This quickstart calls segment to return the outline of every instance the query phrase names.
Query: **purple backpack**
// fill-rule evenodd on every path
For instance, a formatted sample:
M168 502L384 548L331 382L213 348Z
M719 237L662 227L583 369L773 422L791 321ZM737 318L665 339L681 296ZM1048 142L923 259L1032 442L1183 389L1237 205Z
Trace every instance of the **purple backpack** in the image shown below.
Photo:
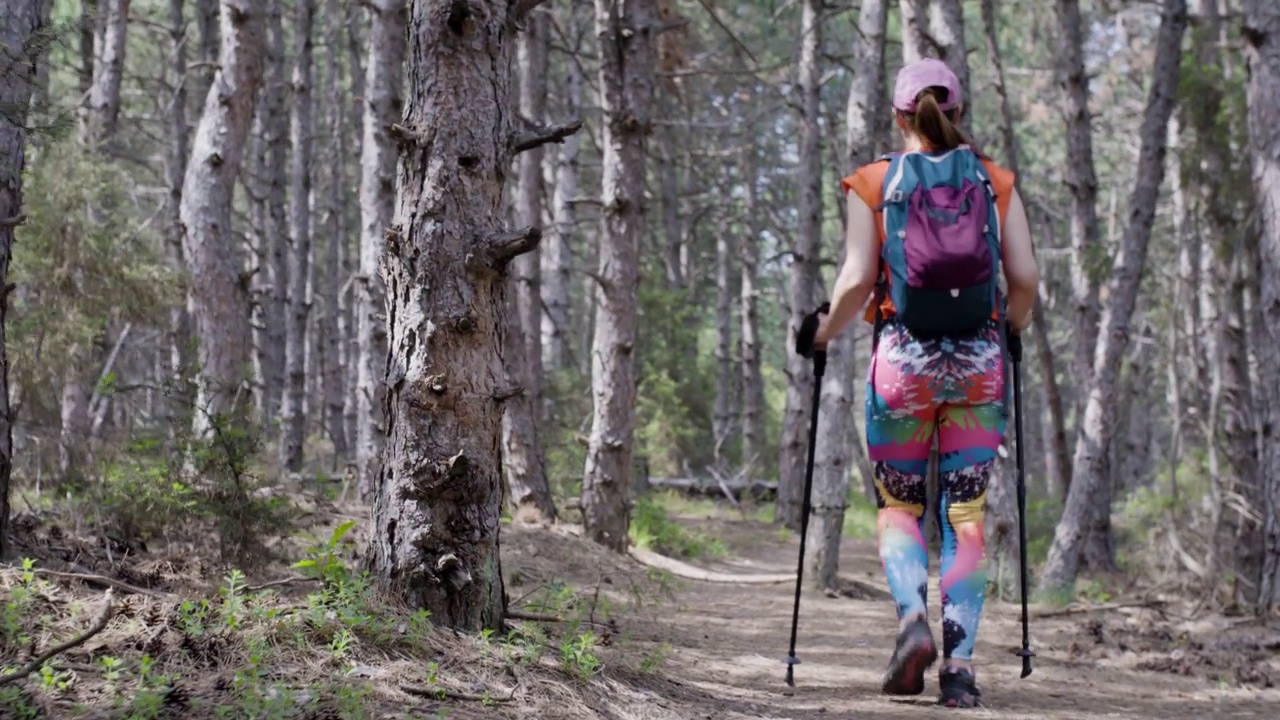
M885 240L881 250L881 293L887 292L893 303L896 316L912 333L920 336L966 334L978 330L997 313L1003 335L1003 304L998 285L1001 257L1001 229L993 186L979 157L970 147L963 145L952 150L934 152L916 151L886 155L889 167L884 178L882 212Z

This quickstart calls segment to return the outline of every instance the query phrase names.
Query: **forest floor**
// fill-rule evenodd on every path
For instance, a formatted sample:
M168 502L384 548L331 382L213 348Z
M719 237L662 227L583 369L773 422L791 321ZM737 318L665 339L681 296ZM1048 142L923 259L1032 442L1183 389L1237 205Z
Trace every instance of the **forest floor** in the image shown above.
M1035 673L1020 680L1018 604L989 599L977 642L978 678L988 707L967 712L935 708L936 676L931 670L924 696L892 699L877 693L896 625L872 541L848 538L841 550L842 593L836 598L806 588L802 601L795 689L784 684L798 538L773 526L725 513L674 518L714 542L718 552L696 563L657 558L663 569L605 551L577 538L573 527L503 527L503 567L513 618L507 636L463 636L431 626L420 615L376 603L360 583L345 581L327 589L296 577L286 562L232 579L188 554L142 553L112 560L49 518L27 512L14 519L24 556L36 559L35 567L0 569L0 619L10 647L0 644L0 718L300 718L535 718L549 720L700 720L923 717L955 712L986 718L1274 718L1280 691L1280 625L1193 611L1194 604L1141 596L1112 598L1105 606L1031 607ZM113 614L104 631L48 661L42 670L19 682L6 683L2 674L25 663L34 652L81 634L94 622L107 586L113 586ZM311 545L345 521L364 519L362 509L329 505L311 513ZM348 560L365 542L360 521L336 550ZM934 628L938 628L936 578L930 591ZM39 573L40 568L62 568L63 575ZM705 571L713 581L687 578ZM276 577L291 581L261 587Z

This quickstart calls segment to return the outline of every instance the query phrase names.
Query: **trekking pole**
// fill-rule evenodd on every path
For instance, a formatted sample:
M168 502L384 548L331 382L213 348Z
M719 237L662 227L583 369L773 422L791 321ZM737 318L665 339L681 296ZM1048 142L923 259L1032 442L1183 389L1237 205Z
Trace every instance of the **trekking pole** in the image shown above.
M1021 338L1017 335L1010 333L1008 345L1013 364L1013 373L1015 417L1016 465L1016 486L1019 521L1020 543L1020 574L1022 617L1022 649L1017 653L1022 659L1021 678L1025 678L1032 673L1031 658L1036 654L1029 648L1029 637L1027 543L1025 499L1026 495L1022 421L1022 397L1021 374L1022 347Z
M801 532L790 640L789 654L784 661L787 665L786 685L794 687L794 666L800 662L796 655L796 646L800 600L802 591L803 566L805 554L808 521L810 512L810 499L816 450L816 434L818 422L822 380L826 364L826 351L815 348L814 342L819 320L817 315L829 313L829 303L823 303L818 310L804 318L797 333L796 350L800 356L814 360L814 381L805 476L802 503Z

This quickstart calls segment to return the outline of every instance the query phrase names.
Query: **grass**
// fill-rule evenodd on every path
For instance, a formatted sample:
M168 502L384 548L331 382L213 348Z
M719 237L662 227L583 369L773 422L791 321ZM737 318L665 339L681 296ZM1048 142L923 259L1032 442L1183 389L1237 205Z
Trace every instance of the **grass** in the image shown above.
M633 509L629 532L632 540L637 546L665 555L679 558L692 559L723 556L727 551L723 542L707 534L690 529L672 519L673 512L670 507L683 505L688 510L687 502L672 493L656 493L638 498Z

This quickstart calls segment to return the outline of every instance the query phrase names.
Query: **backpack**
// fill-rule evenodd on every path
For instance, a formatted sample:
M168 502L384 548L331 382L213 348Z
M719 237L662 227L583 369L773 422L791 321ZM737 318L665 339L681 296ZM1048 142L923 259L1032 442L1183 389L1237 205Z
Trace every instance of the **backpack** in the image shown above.
M880 158L890 164L883 181L881 210L884 234L877 287L878 299L887 293L893 303L896 317L915 335L964 334L978 330L997 313L1003 341L1004 308L998 283L1001 264L1001 229L994 188L979 155L966 144L948 151L891 153ZM877 330L883 324L877 299Z
M875 346L883 325L880 304L886 292L894 304L895 316L916 337L973 333L996 315L1001 357L1006 355L1006 304L999 287L1002 252L1001 228L995 190L979 155L966 144L947 151L891 153L880 158L890 164L883 181L881 211L884 232L876 301ZM1009 405L1008 363L1001 363L1005 378L1001 411L1007 418Z

